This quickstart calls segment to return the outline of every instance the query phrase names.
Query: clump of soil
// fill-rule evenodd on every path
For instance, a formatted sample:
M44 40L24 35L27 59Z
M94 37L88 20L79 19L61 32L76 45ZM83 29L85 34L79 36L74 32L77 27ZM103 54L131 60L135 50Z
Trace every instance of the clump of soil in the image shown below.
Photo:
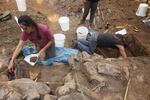
M30 60L30 62L36 62L38 58L39 57L31 57Z

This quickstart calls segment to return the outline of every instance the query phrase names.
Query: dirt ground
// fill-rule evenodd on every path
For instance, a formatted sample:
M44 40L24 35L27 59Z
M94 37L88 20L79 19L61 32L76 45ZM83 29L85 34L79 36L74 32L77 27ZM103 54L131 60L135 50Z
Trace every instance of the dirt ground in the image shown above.
M89 91L85 89L81 89L87 97L91 98L88 100L150 100L150 39L150 27L147 26L141 21L145 18L136 16L135 14L139 4L147 1L142 0L100 0L98 7L98 11L96 13L95 19L96 31L101 32L108 31L109 33L113 33L124 28L125 28L130 36L132 36L133 43L126 49L128 57L126 60L119 60L115 57L117 57L117 50L107 49L101 49L101 51L97 51L98 53L103 55L106 59L101 60L97 61L92 60L97 63L102 62L108 62L113 65L120 66L119 68L122 68L126 74L125 77L127 78L121 77L122 78L107 76L107 80L106 83L108 83L107 89L102 87L98 92L97 88L94 92ZM82 10L83 5L81 5L80 0L27 0L27 10L26 14L30 15L37 22L41 22L47 24L51 29L55 33L62 33L66 35L65 47L72 48L72 40L76 39L76 29L80 20L82 16ZM8 10L11 11L12 19L6 21L0 22L0 58L6 61L10 58L18 42L20 30L13 17L21 15L21 14L17 9L16 5L15 0L0 0L0 14ZM51 87L52 91L51 95L56 95L56 91L57 87L64 85L64 82L63 78L69 73L74 73L74 70L72 70L72 66L59 63L55 63L52 67L44 66L37 66L33 68L26 64L22 61L22 57L19 57L17 64L23 67L19 70L23 72L18 73L18 77L27 77L35 80L34 76L32 77L31 73L36 73L40 72L40 76L37 81L47 83ZM90 90L92 88L98 83L88 79L89 76L82 70L86 70L81 65L76 65L81 67L75 74L80 76L78 76L80 85L84 86ZM59 16L69 16L70 20L70 30L66 32L62 31L58 22ZM84 100L83 98L81 99L59 99L62 100ZM128 87L127 98L128 99L124 99L125 94ZM5 61L7 67L8 62ZM108 60L112 58L113 60ZM85 82L83 81L85 78ZM87 24L84 25L87 26Z

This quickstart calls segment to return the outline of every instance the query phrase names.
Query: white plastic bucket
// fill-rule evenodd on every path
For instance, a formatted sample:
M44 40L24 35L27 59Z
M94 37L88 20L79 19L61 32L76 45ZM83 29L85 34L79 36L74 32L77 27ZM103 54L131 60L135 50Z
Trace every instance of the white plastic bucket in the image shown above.
M55 43L55 47L64 47L65 41L65 35L61 33L56 33L58 34L54 34Z
M77 36L78 41L80 39L86 39L88 32L88 28L83 26L79 26L76 31L77 35Z
M69 29L69 18L65 16L59 18L59 23L61 27L62 31L68 31Z
M19 11L26 11L27 7L26 6L26 0L16 0L17 6Z
M136 14L138 16L142 16L142 17L146 16L146 13L148 8L148 4L142 3L141 3L138 8Z

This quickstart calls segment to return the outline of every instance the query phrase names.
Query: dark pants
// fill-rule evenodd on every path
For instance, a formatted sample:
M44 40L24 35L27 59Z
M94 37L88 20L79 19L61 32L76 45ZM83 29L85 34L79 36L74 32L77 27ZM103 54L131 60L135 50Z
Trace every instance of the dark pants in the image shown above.
M98 2L92 2L87 0L84 5L84 10L83 19L81 20L85 21L87 16L90 10L90 21L89 19L90 24L92 24L95 16L95 13L97 9Z
M55 57L56 55L55 45L53 44L52 43L51 47L49 47L46 51L46 55L45 59L47 59ZM37 44L36 47L37 52L41 51L40 50L40 48Z
M85 40L78 40L77 45L77 47L80 49L78 50L85 51L90 54L91 54L90 47L89 46L89 42Z

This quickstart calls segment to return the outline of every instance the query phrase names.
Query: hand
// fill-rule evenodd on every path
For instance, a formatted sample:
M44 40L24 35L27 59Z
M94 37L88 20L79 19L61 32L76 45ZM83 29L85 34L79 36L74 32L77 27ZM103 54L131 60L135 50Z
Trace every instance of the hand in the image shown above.
M12 59L9 63L8 68L9 72L14 72L14 61Z
M41 49L38 54L39 54L38 57L40 60L44 60L45 56L45 51Z

